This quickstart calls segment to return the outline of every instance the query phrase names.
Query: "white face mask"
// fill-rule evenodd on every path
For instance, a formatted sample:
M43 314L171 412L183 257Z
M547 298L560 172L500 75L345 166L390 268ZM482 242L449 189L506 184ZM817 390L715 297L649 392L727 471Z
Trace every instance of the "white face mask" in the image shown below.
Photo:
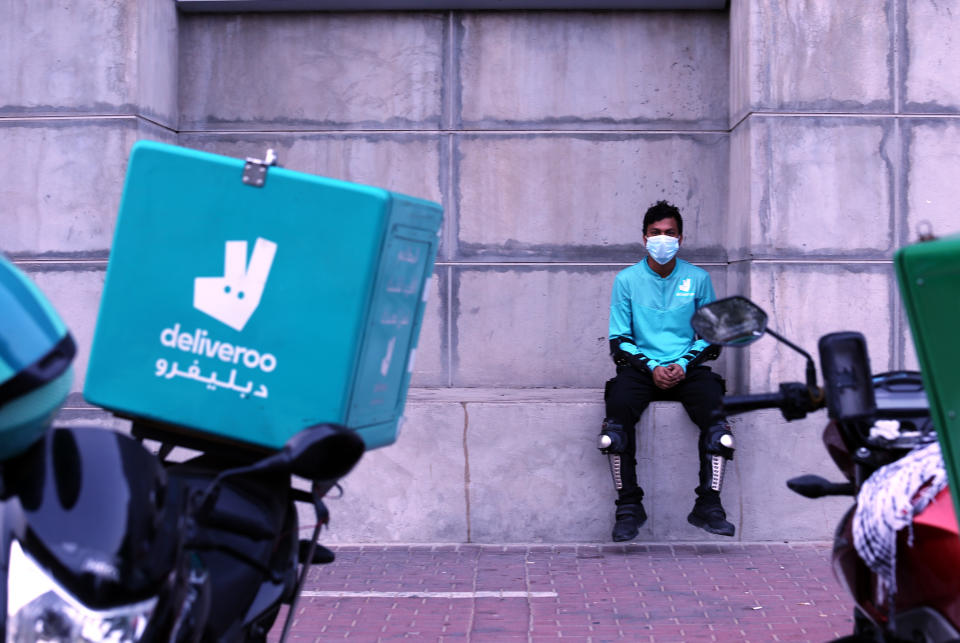
M666 235L656 235L658 236L649 237L646 242L646 248L650 257L659 264L663 265L668 263L674 258L678 251L679 247L679 241L677 237Z

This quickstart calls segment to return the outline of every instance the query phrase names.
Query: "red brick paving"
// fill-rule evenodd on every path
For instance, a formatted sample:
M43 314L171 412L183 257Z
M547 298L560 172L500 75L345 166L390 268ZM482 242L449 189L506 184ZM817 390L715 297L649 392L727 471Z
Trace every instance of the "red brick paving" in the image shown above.
M830 549L828 544L629 544L623 545L539 545L337 546L335 563L311 569L289 639L297 641L387 641L399 639L480 643L566 640L596 642L619 640L650 642L737 641L827 641L851 632L852 604L833 577L829 564ZM509 592L508 597L485 597L477 592ZM424 594L413 596L384 596L391 591ZM275 640L282 624L279 620L270 639Z

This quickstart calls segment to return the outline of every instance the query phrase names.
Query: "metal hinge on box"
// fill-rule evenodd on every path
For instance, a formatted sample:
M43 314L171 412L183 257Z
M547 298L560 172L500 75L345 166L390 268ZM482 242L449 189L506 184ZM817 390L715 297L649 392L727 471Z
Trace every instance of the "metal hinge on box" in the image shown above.
M273 166L277 166L277 155L272 148L267 150L264 160L252 158L247 158L244 168L242 178L243 183L255 187L262 187L265 183L268 167Z

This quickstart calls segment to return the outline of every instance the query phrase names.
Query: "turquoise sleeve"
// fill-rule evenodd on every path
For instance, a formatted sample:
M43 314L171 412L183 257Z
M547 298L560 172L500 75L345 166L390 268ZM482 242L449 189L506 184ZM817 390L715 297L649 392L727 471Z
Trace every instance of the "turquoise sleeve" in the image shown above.
M690 355L694 358L700 354L704 350L710 346L710 343L702 339L697 339L693 344L684 357L678 359L675 363L681 366L686 373L687 367L691 360L687 359L686 355Z
M614 282L611 298L609 322L609 332L608 339L613 339L619 337L633 337L631 313L631 303L623 279L618 275ZM621 349L635 355L639 351L634 344L621 343Z

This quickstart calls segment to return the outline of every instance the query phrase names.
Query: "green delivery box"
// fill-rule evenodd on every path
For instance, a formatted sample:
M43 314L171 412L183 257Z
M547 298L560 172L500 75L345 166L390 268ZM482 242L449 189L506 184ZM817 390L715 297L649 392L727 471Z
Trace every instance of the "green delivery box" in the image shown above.
M138 142L131 153L83 395L90 402L160 431L176 444L178 437L222 441L264 449L280 449L290 436L311 425L324 422L340 423L357 431L370 449L395 442L404 405L439 239L442 211L440 205L380 189L292 171L255 160L241 160L153 142Z
M958 337L958 314L960 310L960 235L908 246L898 250L894 257L898 280L922 372L932 419L936 427L957 513L960 517L960 413L960 341Z

